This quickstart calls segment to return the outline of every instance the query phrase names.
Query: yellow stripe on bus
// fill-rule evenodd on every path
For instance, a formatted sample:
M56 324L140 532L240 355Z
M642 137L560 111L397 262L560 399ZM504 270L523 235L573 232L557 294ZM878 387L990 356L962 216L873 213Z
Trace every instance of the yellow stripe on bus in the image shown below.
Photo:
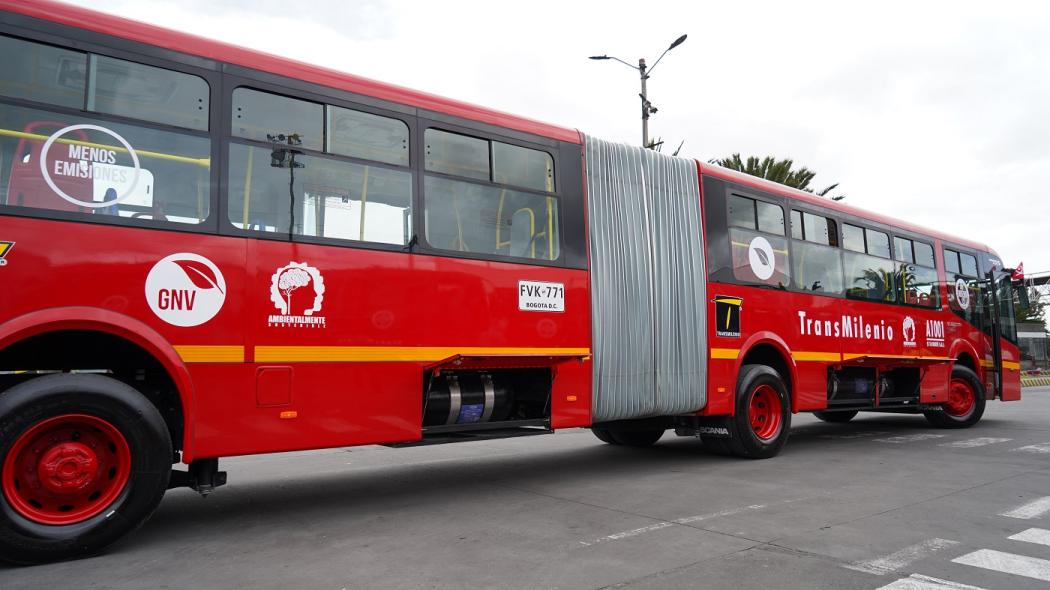
M189 363L243 363L245 359L245 350L243 346L214 345L175 345L175 350L183 361Z
M710 351L710 358L720 360L735 360L739 357L740 350L738 349L712 348Z
M470 356L586 356L591 354L590 348L530 348L508 347L414 347L322 346L255 346L254 351L255 362L432 362L444 360L457 355Z
M1002 364L1003 368L1015 370L1019 370L1021 366L1019 362L1007 361L1003 361Z
M824 352L818 352L800 351L791 353L792 358L796 361L809 361L832 362L838 362L842 359L840 353Z

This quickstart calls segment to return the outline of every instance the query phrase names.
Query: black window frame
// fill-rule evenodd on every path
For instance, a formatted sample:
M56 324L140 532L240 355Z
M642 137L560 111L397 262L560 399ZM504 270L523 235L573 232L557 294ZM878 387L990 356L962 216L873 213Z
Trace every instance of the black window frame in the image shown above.
M439 118L420 116L413 138L418 153L416 182L418 187L420 207L414 216L415 235L419 245L419 251L438 256L479 260L536 266L569 267L566 253L565 192L563 188L563 174L558 172L561 160L551 146L465 126ZM431 244L427 238L425 228L425 214L426 198L424 184L426 176L537 195L555 199L558 223L558 257L553 260L502 255L477 252L463 252L437 247ZM544 152L551 158L554 165L553 185L554 189L551 193L517 185L492 182L492 154L491 143L489 149L489 181L425 170L424 146L426 129L434 129L454 134L503 143Z
M196 57L162 48L110 37L103 34L11 14L0 25L0 34L28 41L85 53L85 68L88 61L87 54L94 54L199 77L207 84L209 93L208 130L197 130L119 115L73 108L0 95L0 108L5 104L26 108L52 112L72 118L84 118L208 139L209 149L209 212L205 219L196 224L173 221L103 215L92 215L79 212L0 205L0 215L59 221L199 234L216 234L219 230L218 215L220 188L219 143L216 133L216 124L224 118L220 97L223 80L220 63L209 59ZM85 108L89 83L85 80Z

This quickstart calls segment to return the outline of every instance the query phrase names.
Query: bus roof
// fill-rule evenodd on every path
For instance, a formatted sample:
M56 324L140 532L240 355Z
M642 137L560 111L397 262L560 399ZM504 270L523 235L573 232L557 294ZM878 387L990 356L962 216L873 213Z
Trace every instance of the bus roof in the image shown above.
M983 251L995 253L988 246L982 243L933 230L905 221L875 213L790 187L754 176L715 165L701 162L700 167L701 174L715 177L776 194L822 208L858 217L934 238Z
M389 101L567 142L579 144L581 139L578 131L395 85L385 83L233 45L51 0L0 0L0 9L48 21L170 49L183 53L229 63Z

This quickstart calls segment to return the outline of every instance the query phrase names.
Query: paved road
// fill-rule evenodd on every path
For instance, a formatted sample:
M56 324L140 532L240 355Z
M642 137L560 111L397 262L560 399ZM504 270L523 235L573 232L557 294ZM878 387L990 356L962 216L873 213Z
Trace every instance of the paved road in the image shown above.
M1021 403L992 403L980 425L965 431L935 430L919 416L865 414L846 425L823 424L807 415L796 417L791 438L781 456L769 461L745 461L708 455L699 442L668 436L652 449L628 449L603 445L585 430L529 438L404 449L366 447L224 460L232 482L204 501L188 489L170 492L149 524L99 557L38 567L0 570L0 588L383 588L675 588L790 589L843 588L896 590L958 588L942 581L988 589L1050 588L1050 388L1030 388Z

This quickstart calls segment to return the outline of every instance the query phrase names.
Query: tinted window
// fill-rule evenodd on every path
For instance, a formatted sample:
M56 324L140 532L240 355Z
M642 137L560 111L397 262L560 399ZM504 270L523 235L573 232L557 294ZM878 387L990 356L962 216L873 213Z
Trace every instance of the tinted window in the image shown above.
M490 180L489 167L489 149L487 140L427 128L425 132L425 144L426 170L430 171L483 180Z
M80 109L84 103L84 92L86 65L86 54L0 35L0 55L5 56L0 65L0 94L11 97Z
M844 248L857 252L865 252L864 237L864 232L863 228L843 223L842 226L842 243Z
M803 237L803 230L802 215L800 211L792 210L790 214L791 226L791 234L792 238L801 240Z
M248 230L403 245L407 243L411 230L412 175L408 172L292 152L284 161L274 161L271 148L230 144L228 218L235 227Z
M90 55L90 70L87 106L88 110L134 118L197 130L208 130L209 87L205 81L199 77L155 67L97 55Z
M921 242L913 242L915 259L915 262L920 265L928 267L935 267L934 254L932 246Z
M404 122L395 119L333 106L327 106L327 152L397 165L405 166L409 165L409 152L408 127Z
M322 105L246 88L236 88L233 93L233 111L232 132L234 136L265 142L276 142L286 145L290 142L286 139L279 139L282 134L286 138L297 136L299 144L303 148L320 151L322 147L324 117Z
M931 307L940 307L937 286L937 274L935 269L906 263L899 263L898 279L903 291L902 301L907 304Z
M790 273L788 262L788 246L787 239L751 231L738 229L730 229L731 252L734 278L743 282L762 284L786 288L789 283Z
M761 231L781 235L785 235L784 218L783 210L780 206L756 200L758 228Z
M887 234L869 229L866 229L865 232L867 244L867 253L886 258L890 258L890 251L889 238Z
M912 251L912 242L907 239L894 236L894 256L896 260L904 262L914 262L914 259Z
M896 301L896 270L895 265L892 261L877 257L861 254L846 252L843 256L844 269L847 297L890 302Z
M554 192L554 170L553 161L550 155L541 151L507 144L500 142L492 142L493 178L494 182L519 186L547 192Z
M803 214L805 240L819 244L830 245L832 244L830 229L834 223L826 218L808 213Z
M433 247L453 251L534 259L554 260L558 258L560 241L556 199L553 197L435 177L426 177L424 188L426 198L425 221L427 242Z
M757 225L755 211L755 205L754 200L736 195L730 195L728 199L729 223L730 226L741 227L749 229L756 229Z
M211 200L210 167L211 143L209 139L185 134L93 119L82 114L68 115L50 111L4 105L0 110L0 128L18 131L22 136L0 134L0 203L11 206L78 213L99 220L126 218L196 224L208 217ZM58 136L55 132L75 124L101 127L75 129ZM138 171L131 153L118 137L126 140L138 159ZM47 137L55 137L45 156L43 146ZM45 179L41 171L41 159L48 174Z
M977 277L979 276L977 268L977 261L975 257L964 253L959 253L960 259L961 273L971 277Z
M793 246L792 261L794 284L797 289L829 294L841 294L843 290L843 279L841 261L841 251L833 247L796 241Z
M944 251L945 267L946 273L958 274L960 271L958 253L951 250L945 249Z

